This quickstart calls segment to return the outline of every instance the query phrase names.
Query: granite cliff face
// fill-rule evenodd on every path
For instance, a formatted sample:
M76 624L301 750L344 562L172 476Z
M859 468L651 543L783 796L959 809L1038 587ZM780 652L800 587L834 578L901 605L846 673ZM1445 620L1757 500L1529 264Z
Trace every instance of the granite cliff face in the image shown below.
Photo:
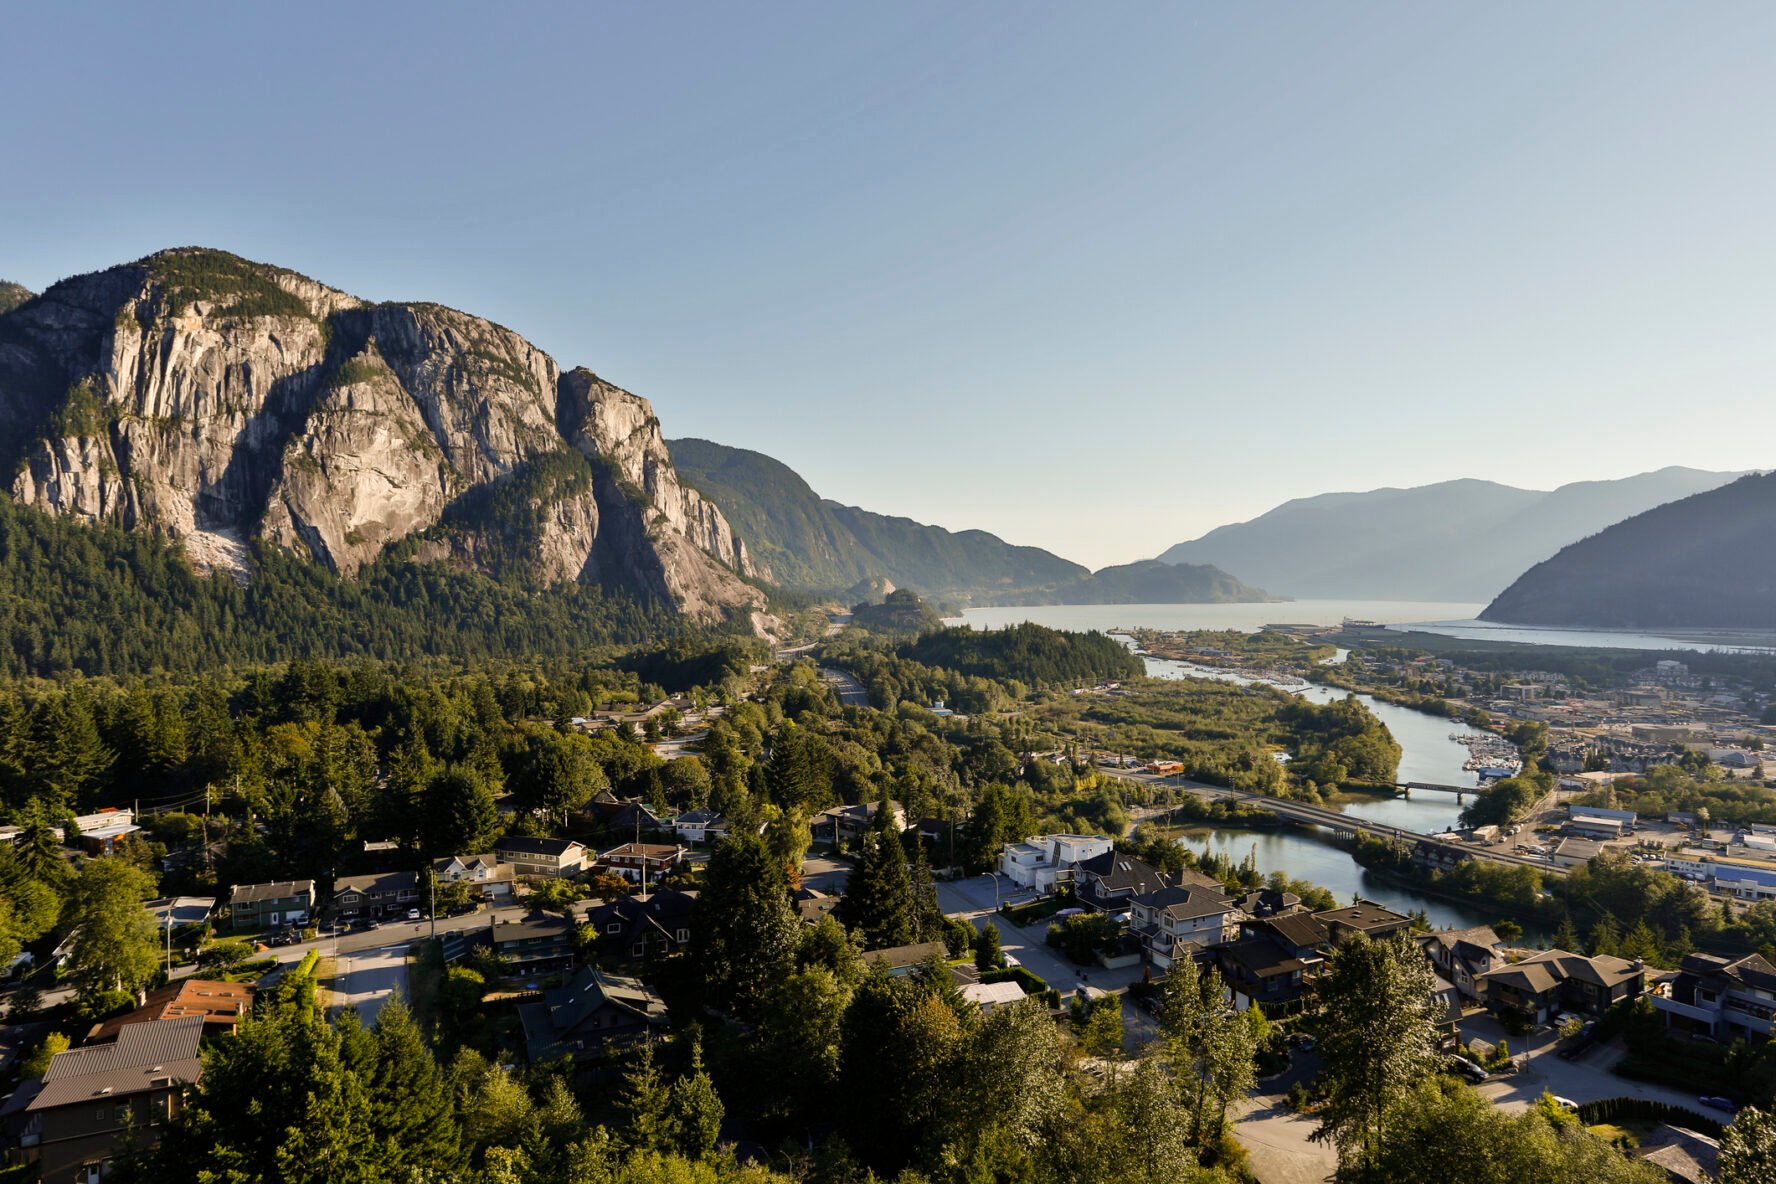
M431 304L370 304L290 272L202 249L181 249L57 284L0 316L0 450L10 464L12 497L51 512L153 531L182 540L198 566L247 576L248 542L258 539L304 554L350 577L400 539L419 536L421 554L545 583L592 579L657 598L703 622L739 615L764 628L764 596L741 577L761 575L718 508L678 481L649 403L578 369L564 375L553 359L507 328Z

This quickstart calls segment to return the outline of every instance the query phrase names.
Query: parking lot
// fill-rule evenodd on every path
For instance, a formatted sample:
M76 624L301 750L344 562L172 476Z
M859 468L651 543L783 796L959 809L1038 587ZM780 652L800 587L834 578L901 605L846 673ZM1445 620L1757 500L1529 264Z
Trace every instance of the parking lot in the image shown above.
M1697 1097L1669 1087L1616 1076L1609 1069L1625 1054L1619 1044L1599 1045L1572 1062L1557 1055L1558 1035L1549 1029L1523 1037L1509 1036L1493 1017L1481 1014L1465 1018L1459 1027L1463 1040L1479 1039L1493 1045L1504 1039L1512 1054L1525 1054L1524 1068L1513 1074L1493 1077L1475 1086L1479 1092L1507 1111L1523 1110L1545 1091L1581 1104L1612 1097L1637 1097L1669 1103L1706 1115L1711 1112L1700 1104Z
M1078 967L1045 946L1048 921L1044 920L1023 930L994 915L996 904L994 876L984 875L964 880L941 882L936 886L940 905L946 915L968 920L978 929L989 920L999 929L1002 950L1067 998L1086 985L1115 993L1144 978L1141 965L1109 971L1101 967ZM1003 876L998 878L998 899L1001 903L1034 898L1027 891L1014 896L1007 890L1014 887Z

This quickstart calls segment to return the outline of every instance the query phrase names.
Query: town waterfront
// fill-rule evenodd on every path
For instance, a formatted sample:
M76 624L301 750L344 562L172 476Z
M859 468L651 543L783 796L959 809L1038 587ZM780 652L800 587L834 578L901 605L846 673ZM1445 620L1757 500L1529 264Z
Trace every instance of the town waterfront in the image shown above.
M1472 616L1478 606L1435 603L1317 601L1280 604L1146 605L1067 605L972 609L957 621L983 630L1028 621L1056 628L1109 630L1115 628L1255 630L1272 621L1336 624L1347 617L1389 623ZM1203 828L1180 840L1198 851L1206 844L1237 862L1252 854L1261 872L1278 871L1323 885L1345 902L1358 894L1403 912L1422 908L1435 926L1468 926L1498 919L1482 912L1386 882L1364 870L1344 848L1312 829ZM1464 769L1469 751L1451 736L1478 731L1460 721L1357 695L1402 746L1399 780L1451 785L1477 786L1478 774ZM1334 806L1353 815L1424 833L1448 830L1461 812L1457 795L1423 790L1410 798L1352 796ZM1198 677L1250 684L1251 677L1173 660L1147 658L1148 674L1164 678ZM1322 703L1347 694L1344 690L1312 684L1291 684L1281 688Z

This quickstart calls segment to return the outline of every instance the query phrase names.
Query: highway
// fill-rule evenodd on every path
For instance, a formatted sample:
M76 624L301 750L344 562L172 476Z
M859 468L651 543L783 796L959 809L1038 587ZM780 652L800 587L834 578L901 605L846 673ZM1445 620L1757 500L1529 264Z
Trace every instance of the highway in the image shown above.
M867 690L855 677L844 671L835 668L822 666L819 671L822 679L834 687L842 706L868 707L869 703Z

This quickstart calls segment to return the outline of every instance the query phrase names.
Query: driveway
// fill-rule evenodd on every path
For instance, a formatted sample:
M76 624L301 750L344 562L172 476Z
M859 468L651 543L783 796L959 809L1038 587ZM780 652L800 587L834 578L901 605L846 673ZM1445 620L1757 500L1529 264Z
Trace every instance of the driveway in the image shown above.
M842 895L850 873L850 863L826 857L815 856L804 859L802 866L802 886L830 895Z
M407 943L341 954L335 965L335 973L330 986L334 1014L348 1007L355 1008L366 1027L372 1025L382 1006L395 991L407 994Z
M1508 1112L1524 1110L1545 1091L1581 1103L1616 1097L1636 1097L1664 1102L1706 1115L1711 1113L1699 1104L1698 1097L1670 1087L1617 1076L1609 1070L1626 1052L1617 1041L1594 1048L1573 1062L1557 1056L1558 1036L1550 1030L1521 1038L1507 1036L1491 1016L1476 1015L1463 1020L1459 1028L1464 1039L1478 1038L1492 1044L1504 1038L1512 1052L1527 1055L1524 1069L1477 1084L1476 1090Z
M1140 965L1111 971L1098 966L1078 967L1046 946L1048 919L1022 929L994 914L993 877L985 875L964 880L939 882L937 888L940 906L946 915L969 921L978 931L989 919L999 930L1002 951L1016 959L1018 964L1043 978L1066 999L1086 985L1110 992L1121 992L1144 976ZM1001 877L998 882L1002 900L1015 899L1007 893L1010 883ZM1016 899L1027 899L1031 894L1020 891Z

